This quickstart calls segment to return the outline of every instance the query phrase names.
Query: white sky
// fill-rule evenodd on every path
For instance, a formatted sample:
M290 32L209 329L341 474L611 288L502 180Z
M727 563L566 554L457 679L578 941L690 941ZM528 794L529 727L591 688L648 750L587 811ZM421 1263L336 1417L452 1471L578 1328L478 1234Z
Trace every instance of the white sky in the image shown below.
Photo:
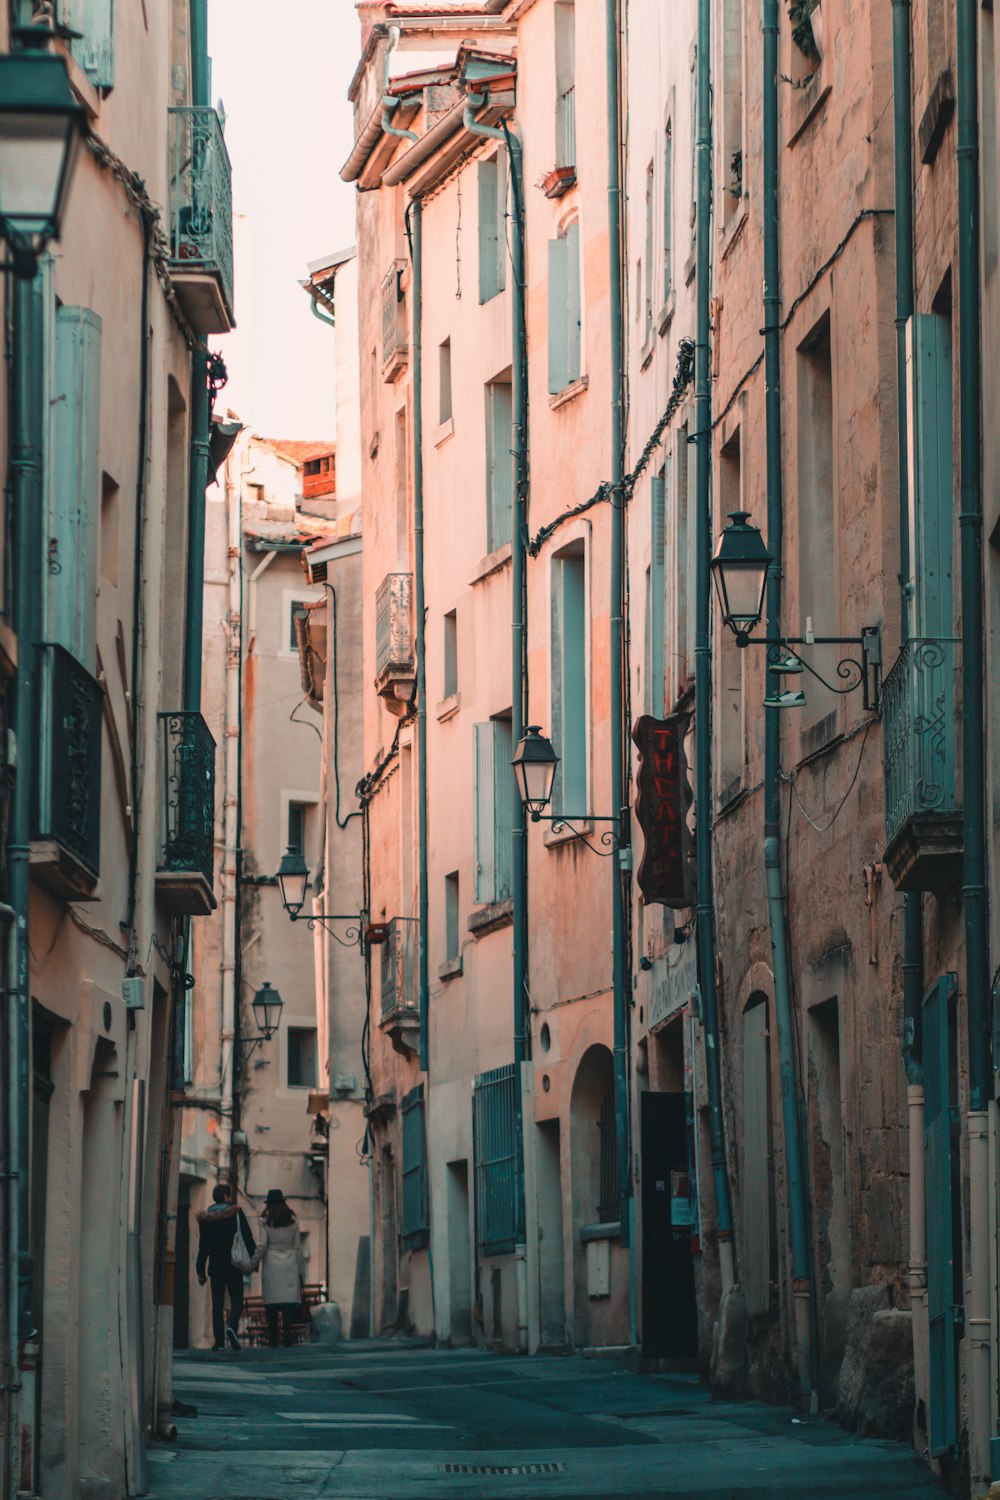
M209 21L213 103L221 99L226 113L226 139L233 165L236 331L217 342L230 374L216 410L231 408L256 431L268 436L303 439L331 439L335 436L334 333L316 321L298 281L305 276L307 263L353 243L355 190L341 181L338 173L353 144L352 111L345 94L360 52L360 23L352 0L297 0L293 6L276 6L273 0L210 0Z

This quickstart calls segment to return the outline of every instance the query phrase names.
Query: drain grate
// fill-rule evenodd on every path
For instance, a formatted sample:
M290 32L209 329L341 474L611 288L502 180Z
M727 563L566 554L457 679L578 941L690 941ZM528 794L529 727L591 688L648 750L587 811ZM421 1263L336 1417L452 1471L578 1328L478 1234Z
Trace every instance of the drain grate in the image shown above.
M516 1476L566 1472L566 1464L561 1462L539 1462L509 1465L468 1464L462 1463L439 1463L438 1468L441 1472L452 1474L504 1476Z

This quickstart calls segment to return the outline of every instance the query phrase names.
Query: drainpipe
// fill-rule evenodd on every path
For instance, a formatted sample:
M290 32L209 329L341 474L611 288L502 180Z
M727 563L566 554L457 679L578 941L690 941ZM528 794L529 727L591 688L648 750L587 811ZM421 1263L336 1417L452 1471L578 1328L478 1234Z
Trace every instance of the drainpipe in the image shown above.
M990 1371L990 1273L988 1115L992 1094L992 1073L987 922L983 606L982 555L981 426L980 229L976 0L956 0L959 352L960 388L960 495L964 805L964 900L969 1077L970 1264L966 1311L969 1336L970 1424L970 1464L972 1481L988 1480L991 1418Z
M10 935L13 973L8 998L8 1079L10 1163L8 1251L13 1260L7 1315L11 1348L14 1419L10 1432L16 1488L33 1489L34 1447L34 1415L27 1397L34 1388L33 1376L21 1377L34 1358L27 1345L34 1339L30 1234L30 1133L31 1005L29 959L29 872L32 792L37 763L35 733L36 643L40 640L42 471L42 361L40 281L14 278L12 285L14 320L9 474L14 555L14 590L12 623L18 644L18 670L13 686L11 719L17 753L8 840L8 898L14 913Z
M914 311L913 222L913 192L910 0L892 0L894 151L894 199L896 298L900 617L900 642L905 643L910 634L908 420L906 385L906 326ZM910 1252L908 1274L913 1327L914 1372L917 1400L927 1399L929 1375L925 1201L924 1118L924 1085L921 1038L921 1006L924 987L922 893L905 892L903 906L903 1059L908 1085L909 1207Z
M709 564L711 547L711 396L709 380L711 270L711 202L712 144L710 78L711 0L698 0L697 63L696 196L696 284L695 421L696 495L695 706L695 806L697 810L697 952L702 1024L704 1028L712 1171L715 1196L721 1287L723 1299L734 1284L733 1226L724 1132L716 963L713 865L712 861L711 694L710 593Z
M789 947L780 855L780 709L765 708L764 859L773 959L776 1023L792 1255L793 1301L800 1388L816 1410L815 1343L815 1300L809 1239L810 1207L804 1169L794 1048L794 1020L789 971ZM779 289L777 76L778 70L778 0L763 0L763 230L764 284L763 288L768 546L773 558L767 581L766 626L768 638L780 635L783 508L781 460L781 422ZM780 681L769 666L766 679L768 697L780 692Z
M424 540L422 386L422 201L415 198L411 205L412 225L413 315L414 505L415 638L418 775L418 836L419 870L418 906L420 1030L419 1037L419 1059L421 1071L429 1075L429 996L427 924L428 918L427 775Z
M617 860L612 861L614 1074L621 1244L629 1250L629 1302L630 1344L638 1341L636 1270L633 1226L634 1206L630 1169L631 1161L629 1080L629 1012L630 998L626 880L631 888L631 825L625 794L625 757L627 753L624 720L623 670L625 569L623 468L624 452L623 437L624 379L623 356L619 56L619 0L606 0L606 39L609 269L612 477L610 611L610 704L611 808L619 818L620 847Z
M512 403L514 414L515 501L512 528L512 743L517 746L523 735L526 720L528 683L526 665L527 602L526 585L526 516L528 477L528 396L525 300L524 215L521 142L505 124L502 129L478 124L473 112L485 102L485 94L469 94L463 114L463 125L473 134L501 141L507 146L512 204L511 258L514 284L512 294ZM527 845L523 804L515 789L513 800L512 901L513 911L513 1052L515 1072L515 1258L519 1352L529 1351L525 1179L524 1065L527 1051L527 958L528 954Z

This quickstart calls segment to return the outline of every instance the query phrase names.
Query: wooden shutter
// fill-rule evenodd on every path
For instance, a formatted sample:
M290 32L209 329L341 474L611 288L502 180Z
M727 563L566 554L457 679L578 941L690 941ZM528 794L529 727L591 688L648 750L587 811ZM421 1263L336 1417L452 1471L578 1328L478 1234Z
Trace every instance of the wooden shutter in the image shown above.
M478 210L479 298L481 303L490 300L499 290L497 275L498 259L498 185L497 160L478 164Z
M514 805L515 785L512 765L513 747L511 724L503 719L492 723L494 734L494 807L495 829L495 899L499 901L510 899L512 892Z
M494 382L488 388L489 414L488 428L490 469L489 532L488 544L490 552L512 540L513 462L512 447L513 439L512 386L505 382Z
M582 368L581 349L581 281L582 273L580 253L579 225L573 222L566 231L567 295L567 362L566 375L568 384L580 378Z
M664 710L664 614L666 581L664 536L665 520L665 470L651 480L651 559L649 605L649 632L650 654L649 668L651 713L659 718Z
M71 41L71 52L96 88L110 89L114 84L114 20L115 0L63 0L60 10L60 17L65 24L81 35Z
M501 147L498 151L495 163L496 169L497 223L497 249L496 290L504 290L506 283L507 256L508 256L506 210L508 183L507 158L505 149Z
M67 648L92 672L95 667L97 568L97 534L100 499L99 426L101 319L88 309L65 306L57 311L51 402L52 479L46 561L49 575L49 610L46 624L49 639Z
M743 1163L744 1285L748 1315L768 1314L770 1304L770 1207L768 1006L759 1002L743 1012L743 1075L744 1089L743 1112L744 1159Z
M548 387L550 394L559 393L568 383L568 300L567 277L567 239L557 238L548 242Z
M937 314L911 316L906 331L908 374L908 451L911 609L911 633L918 637L944 638L953 634L953 518L954 514L952 420L953 413L950 320Z
M476 843L475 898L477 903L488 903L496 900L496 830L495 807L495 724L490 722L474 725L475 766Z

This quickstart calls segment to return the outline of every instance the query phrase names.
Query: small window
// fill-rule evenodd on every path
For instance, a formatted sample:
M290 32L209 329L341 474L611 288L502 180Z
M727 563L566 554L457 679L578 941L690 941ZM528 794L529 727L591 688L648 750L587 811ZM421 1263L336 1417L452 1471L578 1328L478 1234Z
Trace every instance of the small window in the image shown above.
M485 387L486 405L487 519L487 551L491 552L511 541L512 532L513 480L513 423L512 388L509 376L491 382Z
M665 132L664 145L663 218L663 296L665 303L670 295L673 285L673 153L672 122L668 121Z
M290 649L297 653L298 649L297 621L305 621L309 612L309 606L301 601L296 601L291 604L290 617L289 644Z
M459 872L452 872L445 877L445 919L446 959L452 960L459 956Z
M506 282L506 196L507 190L506 155L502 149L492 159L478 163L478 195L479 299L481 303L488 301L504 289Z
M553 811L579 817L586 814L588 801L587 753L588 735L588 679L585 557L581 543L554 558L552 568L552 741L559 759L553 797Z
M555 9L556 97L556 165L560 167L576 167L575 78L575 7L571 0L560 0Z
M318 1087L318 1068L317 1033L315 1028L288 1027L288 1058L287 1087L314 1088Z
M443 695L445 699L458 693L457 634L457 615L454 610L444 615L444 652Z
M550 394L557 394L580 378L581 370L581 292L579 226L575 221L567 227L565 233L549 241L548 278L548 369Z
M654 205L655 187L654 164L651 160L647 165L645 181L645 275L641 290L643 299L642 308L642 318L644 342L648 343L652 334L653 312L654 258L653 246L654 238Z
M443 424L453 417L452 402L451 349L450 339L446 339L439 345L439 422Z
M304 856L306 851L306 820L307 808L306 804L299 802L290 802L288 806L287 832L286 843L287 847L291 852L300 854Z
M315 459L313 460L307 460L304 465L304 473L307 475L315 475L321 473L321 467L320 460Z

